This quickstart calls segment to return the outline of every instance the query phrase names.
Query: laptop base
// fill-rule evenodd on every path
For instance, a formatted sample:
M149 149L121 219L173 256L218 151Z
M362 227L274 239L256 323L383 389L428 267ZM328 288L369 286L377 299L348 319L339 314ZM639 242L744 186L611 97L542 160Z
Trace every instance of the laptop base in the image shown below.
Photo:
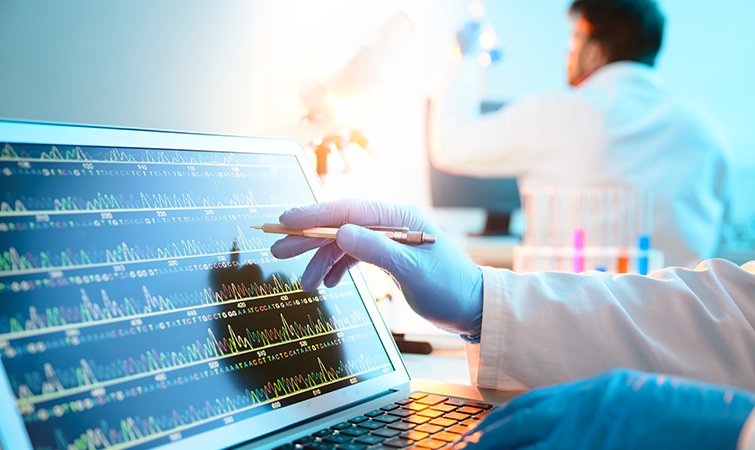
M444 441L466 429L471 429L491 408L512 398L514 393L480 389L464 385L428 380L414 380L397 388L395 392L269 437L239 446L238 450L256 449L277 450L334 448L338 445L362 449L402 448L401 445L431 448L441 448ZM444 418L445 414L451 414L450 418Z

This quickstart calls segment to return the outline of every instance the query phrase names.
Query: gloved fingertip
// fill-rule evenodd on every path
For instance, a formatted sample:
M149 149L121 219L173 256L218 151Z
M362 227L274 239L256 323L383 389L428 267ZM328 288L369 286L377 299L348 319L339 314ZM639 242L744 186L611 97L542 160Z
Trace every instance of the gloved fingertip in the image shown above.
M324 284L327 288L331 288L337 285L340 281L340 277L332 277L330 278L326 277L325 281L324 279Z
M337 242L339 247L347 253L353 252L358 244L360 237L364 232L368 232L367 230L359 226L351 224L345 224L339 228L337 235Z
M284 211L279 217L279 221L282 225L287 226L287 222L288 222L295 216L304 212L303 208L299 207L293 207Z
M301 284L302 290L307 291L313 291L321 284L323 279L318 270L314 269L310 263L302 275L301 280Z
M278 259L284 259L286 258L285 253L281 248L279 244L280 241L276 241L270 248L270 251L273 256Z
M311 277L309 277L305 274L302 278L301 283L301 287L303 291L312 291L316 290L320 283L320 280L315 279Z

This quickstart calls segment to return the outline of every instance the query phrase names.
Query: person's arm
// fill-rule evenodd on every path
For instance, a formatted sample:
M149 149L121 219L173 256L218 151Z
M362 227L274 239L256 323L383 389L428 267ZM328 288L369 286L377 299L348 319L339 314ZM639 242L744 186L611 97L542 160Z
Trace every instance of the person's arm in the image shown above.
M479 68L474 60L465 60L452 74L441 93L432 100L429 117L429 148L431 161L435 167L448 172L463 175L490 176L514 175L526 172L536 164L540 163L549 149L562 147L561 141L573 133L572 126L575 117L588 112L576 94L570 92L549 96L529 96L513 100L497 111L481 115L479 111L480 104L479 85Z
M724 450L746 449L743 443L749 432L745 422L755 406L755 393L668 375L644 373L632 370L614 370L592 378L535 390L514 399L491 412L478 425L466 433L454 448L460 449L581 448L675 449Z
M669 267L648 276L547 272L520 275L503 269L479 268L455 245L415 209L366 200L343 200L290 209L279 218L284 227L295 229L342 225L335 240L289 236L275 243L271 249L276 258L287 258L318 248L301 279L304 290L336 284L356 261L366 261L388 270L399 283L412 309L447 330L458 332L473 341L479 337L480 362L472 364L479 372L474 378L480 386L501 389L521 389L578 379L620 366L684 376L755 390L755 275L725 260L711 260L700 271ZM414 246L397 243L378 233L357 225L403 226L438 235L437 243Z
M482 335L480 345L469 345L470 361L477 384L481 387L518 390L584 378L617 367L630 367L646 371L668 373L755 390L755 273L755 263L741 267L724 260L708 260L697 269L669 268L644 276L630 274L614 275L597 272L581 274L553 272L518 274L505 270L483 269L484 289Z

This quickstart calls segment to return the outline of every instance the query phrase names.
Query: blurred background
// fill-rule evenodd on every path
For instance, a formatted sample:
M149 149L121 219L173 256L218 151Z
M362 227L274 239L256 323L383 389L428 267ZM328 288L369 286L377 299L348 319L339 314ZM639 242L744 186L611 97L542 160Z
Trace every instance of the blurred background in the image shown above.
M494 33L495 61L486 68L481 96L495 106L528 93L554 91L565 88L564 62L568 39L567 1L489 1L472 4L467 0L389 0L356 2L344 0L273 0L204 2L186 0L110 2L76 0L67 2L1 1L0 8L0 117L18 119L237 134L295 137L308 149L315 167L319 162L327 195L370 197L418 205L434 214L441 224L458 237L479 262L505 266L507 244L498 246L467 240L466 234L482 227L486 212L477 204L439 205L433 194L426 145L427 101L444 77L453 56L452 42L459 28L477 13ZM728 141L732 172L733 214L736 238L721 254L739 262L752 257L755 235L755 128L751 125L755 112L755 29L749 25L755 14L755 3L749 0L734 0L716 5L700 0L666 0L660 3L668 18L665 41L657 68L674 91L712 118Z
M357 196L418 205L429 212L481 264L511 267L512 249L519 241L521 221L513 211L512 236L476 238L468 235L483 229L490 202L502 202L505 214L518 206L517 187L507 184L473 186L431 172L426 141L428 100L445 77L454 58L456 33L472 18L485 24L491 52L480 62L484 69L480 95L491 109L526 94L556 91L567 87L564 64L568 40L567 1L382 0L378 1L318 0L226 0L218 2L184 0L109 2L82 0L56 2L3 0L0 5L0 118L297 138L307 149L330 197ZM660 3L669 20L658 68L672 90L712 118L728 142L732 174L732 212L735 237L720 254L739 263L755 258L755 91L750 84L755 80L755 1L735 0L716 4L699 0L665 0ZM429 330L396 301L382 306L395 331L406 331L401 324L411 322L415 333ZM379 274L366 271L377 298L401 295ZM505 196L485 198L494 190Z

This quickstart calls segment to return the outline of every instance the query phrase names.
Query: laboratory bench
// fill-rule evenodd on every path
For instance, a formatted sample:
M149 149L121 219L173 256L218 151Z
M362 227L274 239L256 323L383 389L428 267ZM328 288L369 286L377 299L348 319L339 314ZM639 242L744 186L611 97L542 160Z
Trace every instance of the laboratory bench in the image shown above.
M521 243L521 239L518 235L522 233L523 225L521 215L517 212L512 218L511 228L515 235L492 236L484 236L475 234L484 227L485 219L485 213L482 209L445 208L441 209L435 208L428 212L431 219L436 223L449 235L451 239L465 251L477 265L512 269L513 248Z

